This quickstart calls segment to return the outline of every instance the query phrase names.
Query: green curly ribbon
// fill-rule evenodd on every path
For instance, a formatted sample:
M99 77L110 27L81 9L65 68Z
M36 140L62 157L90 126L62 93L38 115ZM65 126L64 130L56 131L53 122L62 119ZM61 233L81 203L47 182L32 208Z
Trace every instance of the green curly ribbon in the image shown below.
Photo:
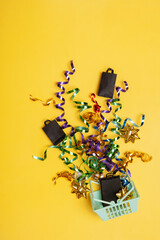
M78 105L77 108L80 109L80 113L85 110L91 108L90 104L89 106L87 102L83 102L77 101L74 100L75 96L79 93L80 89L78 88L74 88L76 89L73 89L67 92L67 94L73 93L72 98L73 102ZM80 115L80 119L84 122L85 125L87 125L87 129L86 127L79 126L81 127L76 127L75 130L77 132L83 132L81 133L88 132L89 130L89 125L85 119Z
M87 165L88 167L96 172L103 172L104 168L105 170L105 165L96 158L97 157L92 156L90 157L89 157L85 160L82 158L83 163Z
M82 159L84 164L85 164L92 170L94 171L89 171L85 168L84 168L86 172L85 173L81 173L83 174L79 177L77 179L78 182L83 179L87 180L88 179L96 172L102 173L105 168L105 165L101 162L99 162L97 158L93 157L89 157L91 158L86 160ZM103 168L102 166L103 164Z
M120 124L122 120L116 113L120 110L122 109L122 104L118 102L121 100L118 98L117 99L113 99L112 103L111 104L115 106L119 106L115 109L114 113L114 117L115 117L111 122L117 127L115 128L111 128L111 131L116 134L118 135L118 136L111 140L113 142L119 139L120 137L119 129L121 128L121 124Z
M120 138L120 134L119 130L124 128L127 121L128 120L135 126L137 127L141 127L144 123L145 116L143 113L141 123L139 126L138 125L134 123L132 119L128 118L124 120L123 125L121 125L122 119L115 113L118 112L121 108L122 110L122 104L117 102L121 101L120 100L119 98L117 99L113 99L112 103L110 104L117 106L119 106L115 109L114 114L115 118L111 121L116 127L117 128L111 128L111 131L116 134L119 135L110 141L113 142L119 139Z
M77 178L77 182L78 182L83 178L85 178L86 181L93 173L94 172L89 172L89 171L85 169L86 171L86 173L85 173L73 163L76 159L77 161L78 156L77 154L66 149L72 148L75 149L80 149L84 148L83 144L81 147L76 147L76 145L77 141L75 136L71 137L70 135L67 135L65 138L58 146L54 145L48 147L44 152L44 156L43 158L35 156L31 156L35 159L37 159L43 161L47 158L47 153L48 149L52 148L56 148L60 150L61 152L61 154L59 156L62 161L68 166L68 168L76 172L79 172L81 174L80 177ZM66 152L68 154L74 157L72 159L68 159L70 158L64 156ZM69 140L69 145L65 145L67 144L67 140ZM76 144L73 144L73 140L74 142Z
M78 155L77 154L67 150L65 149L71 148L75 147L74 146L72 142L71 136L66 136L65 138L58 146L54 145L48 147L44 152L44 156L43 158L35 156L32 157L35 159L37 159L43 161L47 158L47 153L48 149L52 148L56 148L60 150L61 151L63 152L59 155L59 156L61 160L63 160L66 165L72 164L73 166L72 168L68 167L71 169L74 169L74 171L76 167L74 166L73 161L75 161L78 157ZM72 156L74 156L70 161L68 157L63 157L65 153L70 154ZM66 145L67 141L68 138L69 140L69 145ZM76 140L74 136L73 138L75 143L76 143Z
M108 145L109 148L109 152L108 150L106 156L107 156L112 159L114 158L117 153L119 156L119 149L118 151L119 145L115 144L112 143L112 142Z

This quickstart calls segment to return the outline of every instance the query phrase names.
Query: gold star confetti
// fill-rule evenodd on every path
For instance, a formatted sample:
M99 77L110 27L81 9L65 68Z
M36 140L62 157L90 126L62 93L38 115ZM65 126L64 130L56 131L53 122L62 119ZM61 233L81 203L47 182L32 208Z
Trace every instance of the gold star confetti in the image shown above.
M121 199L124 195L125 197L125 195L128 191L127 186L125 187L117 193L116 194L117 197Z
M127 194L128 190L127 186L125 187L117 193L116 192L116 196L120 199L122 198ZM128 200L132 198L132 193L131 193L124 199L127 200Z
M139 129L135 129L133 125L131 127L128 123L125 128L120 130L120 134L122 138L125 138L125 143L128 143L130 140L133 144L135 141L135 139L140 139L138 135L138 133Z
M84 180L82 180L78 182L75 180L73 180L71 184L72 189L73 188L71 192L76 194L76 195L78 199L82 197L88 198L87 197L87 192L91 190L87 187L87 186Z

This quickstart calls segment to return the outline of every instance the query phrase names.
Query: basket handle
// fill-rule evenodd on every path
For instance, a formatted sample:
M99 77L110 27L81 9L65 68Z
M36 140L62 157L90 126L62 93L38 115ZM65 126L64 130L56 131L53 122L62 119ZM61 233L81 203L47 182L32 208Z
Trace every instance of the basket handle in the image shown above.
M112 205L113 205L114 207L115 203L101 200L94 198L93 194L93 190L92 183L94 183L98 185L101 185L99 183L94 181L90 181L90 185L92 197L95 201L107 204Z

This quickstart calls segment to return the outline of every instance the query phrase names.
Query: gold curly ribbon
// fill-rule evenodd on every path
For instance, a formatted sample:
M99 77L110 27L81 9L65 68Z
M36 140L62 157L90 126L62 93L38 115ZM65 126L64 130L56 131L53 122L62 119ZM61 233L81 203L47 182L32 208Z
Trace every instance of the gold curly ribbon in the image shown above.
M98 121L99 115L99 114L91 112L87 112L83 114L83 118L90 124L95 122Z
M146 162L148 162L152 160L152 156L149 155L149 154L141 152L135 151L131 152L126 152L124 153L125 157L125 158L120 166L125 170L126 173L128 164L133 162L133 159L134 157L141 158L141 161Z
M54 105L55 104L55 100L52 98L51 98L47 100L46 101L46 102L40 99L36 98L35 98L30 94L29 96L30 100L35 101L40 101L41 102L43 106L47 106L50 105L50 104L52 101Z
M72 181L73 180L73 176L70 172L66 171L61 171L63 172L57 173L57 176L52 178L53 183L56 184L56 180L61 177L68 179L68 181Z
M72 188L71 193L75 193L78 199L82 197L87 198L87 192L91 190L87 187L87 184L86 184L84 179L83 179L78 182L73 178L75 177L73 173L72 175L71 173L67 171L63 171L59 173L57 173L57 176L52 178L53 183L56 184L56 180L61 177L65 178L69 181L71 182L71 186Z
M104 121L101 117L99 113L87 112L83 114L83 117L89 124L94 123L96 124L94 125L96 125L101 122L101 125L99 127L100 132L104 127L106 123Z

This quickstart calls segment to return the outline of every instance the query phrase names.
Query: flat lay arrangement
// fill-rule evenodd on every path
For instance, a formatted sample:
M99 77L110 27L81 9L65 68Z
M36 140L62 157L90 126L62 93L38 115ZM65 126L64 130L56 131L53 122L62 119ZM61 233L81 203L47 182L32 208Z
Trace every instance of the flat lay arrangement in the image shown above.
M95 93L89 93L89 97L93 103L93 107L84 101L77 100L80 89L76 88L66 91L65 87L70 81L70 75L75 74L75 68L71 60L71 67L72 71L65 71L65 75L66 81L58 82L57 85L60 89L56 96L61 102L57 104L55 99L51 98L45 102L30 95L31 101L40 101L45 106L52 104L58 109L63 112L56 119L46 120L42 129L48 138L53 143L44 152L44 157L33 156L33 158L38 160L43 161L47 158L47 150L50 148L55 148L60 150L59 158L68 166L69 170L60 172L52 180L55 185L59 177L65 178L71 182L71 192L75 194L78 199L82 197L87 198L89 192L93 211L97 213L101 219L105 221L113 218L137 211L138 206L139 194L134 183L131 178L131 173L129 169L129 163L132 163L135 158L140 158L142 162L148 162L153 158L146 153L138 151L127 151L123 153L122 157L117 143L120 138L124 138L124 145L129 142L133 143L140 140L139 129L143 126L145 119L145 115L142 115L140 124L138 125L130 118L123 119L118 116L118 112L122 107L120 100L120 94L129 90L128 83L124 81L125 88L116 87L116 81L117 75L112 68L108 68L105 72L102 73L101 80L97 97ZM72 126L65 117L65 94L71 94L71 99L79 112L79 116L82 122L83 126ZM103 98L106 104L106 109L103 109L98 103L98 98ZM107 119L107 113L113 113L113 119ZM70 133L66 135L65 131L66 127L70 129ZM89 134L91 128L95 130L95 134ZM94 185L98 185L100 190L94 190ZM112 133L113 138L108 137L109 133ZM116 97L113 97L115 93Z

